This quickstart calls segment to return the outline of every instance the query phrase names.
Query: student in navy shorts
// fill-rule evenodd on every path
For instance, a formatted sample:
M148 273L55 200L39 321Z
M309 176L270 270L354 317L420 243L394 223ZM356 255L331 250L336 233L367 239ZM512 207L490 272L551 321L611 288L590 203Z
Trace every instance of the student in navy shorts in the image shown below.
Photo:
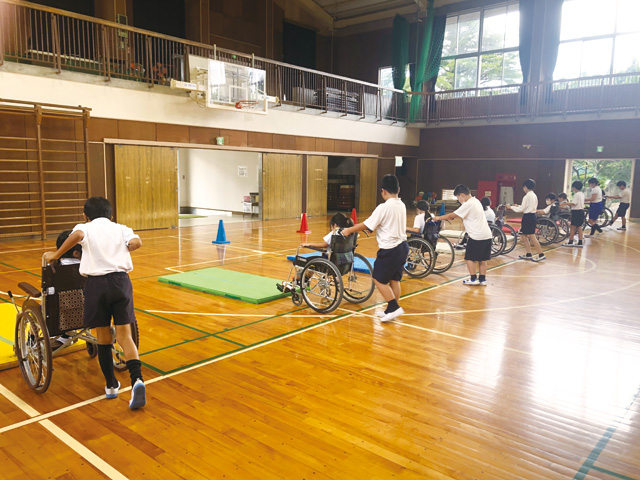
M390 322L405 312L398 304L401 293L400 283L403 273L409 250L406 233L406 207L399 197L399 183L397 177L390 174L384 176L381 183L382 195L385 202L377 206L371 216L364 222L343 230L342 234L346 236L359 231L375 231L379 247L372 274L375 285L388 303L386 310L377 312L382 322Z
M565 201L560 204L561 207L571 207L571 218L569 239L567 243L562 244L563 247L568 247L583 248L583 225L585 216L584 207L584 194L582 191L583 185L581 181L574 181L572 184L573 198L572 202ZM574 237L577 231L578 237L578 243L574 245Z
M57 260L66 252L79 243L82 247L82 255L79 272L88 278L84 290L84 327L96 330L99 363L106 381L105 393L107 398L116 398L121 384L115 377L112 353L111 319L113 318L118 342L123 348L131 380L132 392L129 408L133 410L143 407L146 403L146 395L137 348L131 335L131 325L135 320L132 286L128 273L133 267L130 252L141 247L141 241L131 228L112 222L112 207L107 199L100 197L93 197L88 199L84 206L84 215L86 223L76 225L72 232L56 252L46 252L44 259L50 263Z
M616 229L622 231L626 231L626 214L630 205L630 201L631 195L629 190L625 181L618 181L616 184L620 191L620 195L613 196L609 196L610 199L619 199L620 201L618 208L614 217L610 224L612 227L619 217L622 219L622 226Z
M599 181L594 176L588 180L588 184L591 190L591 196L585 200L586 203L590 203L589 208L589 218L588 222L591 227L590 235L584 235L592 238L595 234L595 232L603 233L602 228L597 223L598 217L601 215L604 208L603 201L603 196L601 188L599 186Z
M463 285L473 285L486 286L487 263L491 258L492 233L484 213L484 207L478 199L470 194L469 188L465 185L460 184L455 187L454 194L461 205L455 212L440 216L435 216L432 221L448 220L456 218L462 219L468 237L465 256L470 278L463 280Z
M519 259L530 260L536 262L544 261L546 257L543 252L535 234L536 230L536 212L538 209L538 199L534 191L536 182L532 179L528 179L523 182L523 190L525 194L521 205L507 205L506 208L519 213L523 213L522 222L520 231L526 251L526 255L520 255ZM537 257L532 257L532 252L531 243L537 251Z

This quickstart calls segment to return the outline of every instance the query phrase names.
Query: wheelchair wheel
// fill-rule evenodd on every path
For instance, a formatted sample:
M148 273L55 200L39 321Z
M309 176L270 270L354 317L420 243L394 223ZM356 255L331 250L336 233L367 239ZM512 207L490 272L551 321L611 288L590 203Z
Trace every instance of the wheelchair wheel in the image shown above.
M438 273L444 273L451 267L455 260L455 251L449 239L445 237L439 236L435 246L435 259L433 272Z
M605 227L611 225L614 217L612 210L607 207L606 206L603 210L603 214L606 215L607 219L606 223L603 225L600 226Z
M96 357L98 352L97 345L88 341L86 341L86 347L89 358L94 358Z
M45 393L50 384L53 370L52 365L52 351L48 331L41 313L41 306L33 300L28 300L24 303L22 311L17 317L15 335L15 348L21 372L28 386L38 394Z
M502 226L502 230L505 236L506 243L504 248L502 254L507 254L514 250L517 244L518 236L514 228L506 223Z
M506 245L506 236L502 229L494 225L490 225L492 235L491 242L491 256L492 258L496 257L504 252Z
M345 299L351 303L357 304L362 303L369 299L372 295L375 288L372 275L373 271L369 261L363 256L354 252L354 261L349 272L342 278L343 286L343 294ZM355 271L355 258L360 260L365 267L360 270L368 270L366 271Z
M123 349L117 341L115 333L115 327L111 327L112 329L112 334L114 341L112 349L113 355L114 368L118 371L123 371L127 370L126 361ZM139 331L137 321L136 319L131 325L131 333L134 343L137 349L139 346ZM97 352L97 346L96 349Z
M558 229L558 235L555 242L558 243L565 241L568 237L570 233L570 222L564 218L559 218L556 222Z
M404 271L410 276L416 278L423 278L432 273L435 265L435 254L433 248L428 242L421 238L408 238L409 251L406 263L405 262Z
M536 219L536 231L535 235L541 245L545 246L550 244L556 241L558 234L558 227L554 221L550 219L545 217L540 218Z
M317 312L322 313L329 313L336 309L340 304L343 294L343 287L342 278L336 266L327 259L319 258L312 258L306 265L302 271L301 276L301 290L302 296L308 306Z

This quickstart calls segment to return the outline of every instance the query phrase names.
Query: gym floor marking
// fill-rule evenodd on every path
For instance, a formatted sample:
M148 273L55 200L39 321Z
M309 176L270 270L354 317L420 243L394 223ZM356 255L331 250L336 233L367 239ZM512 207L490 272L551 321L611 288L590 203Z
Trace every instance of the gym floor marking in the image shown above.
M370 316L363 313L378 307L385 302L382 302L371 306L310 325L256 344L224 354L212 359L199 362L191 366L184 368L150 379L145 383L150 384L180 374L185 373L258 348L338 321L347 318L357 316ZM575 476L573 480L583 480L591 468L605 472L604 469L597 468L593 465L622 420L622 416L619 421L613 427L609 427L594 449ZM0 428L0 434L13 429L36 422L42 424L49 418L70 411L106 398L102 395L46 414L33 416L30 419ZM467 276L454 279L416 291L401 297L402 298L410 298L452 284ZM0 393L21 409L23 405L35 412L28 404L0 384ZM393 322L399 325L426 330L438 334L458 338L472 342L484 343L481 341L399 322ZM575 301L609 294L613 291L582 297L562 300L541 305L550 305ZM505 310L523 307L518 305L517 307L502 307L491 309L451 312L447 313L480 312L484 311ZM520 261L516 259L488 269L488 271L494 271ZM625 290L640 284L640 281L621 288L617 287L615 291ZM640 393L639 389L624 413L629 410ZM98 457L92 459L86 458L80 451L76 452L92 464L92 460L103 461ZM503 347L507 350L526 354L526 352ZM606 471L612 475L622 478L628 478L615 473ZM124 393L132 388L127 386L119 391ZM404 314L407 315L432 315L436 312L421 314ZM622 246L638 251L637 249L621 244ZM546 251L556 250L563 247L556 247ZM122 475L114 469L114 474ZM437 314L445 314L448 312L437 312ZM84 447L79 442L78 447ZM109 477L113 478L127 478L125 477ZM67 433L59 429L62 434Z

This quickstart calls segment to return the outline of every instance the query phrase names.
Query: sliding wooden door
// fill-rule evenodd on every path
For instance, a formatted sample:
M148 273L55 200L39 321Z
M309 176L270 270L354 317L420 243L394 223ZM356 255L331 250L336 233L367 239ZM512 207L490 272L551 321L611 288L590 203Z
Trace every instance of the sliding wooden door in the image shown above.
M307 202L306 213L310 216L325 216L327 213L327 199L328 177L328 156L317 156L309 155L307 158Z
M302 204L302 156L290 154L263 154L262 167L262 182L263 220L294 218L301 214Z
M360 177L359 204L358 213L372 212L376 206L377 182L377 166L378 158L360 158Z

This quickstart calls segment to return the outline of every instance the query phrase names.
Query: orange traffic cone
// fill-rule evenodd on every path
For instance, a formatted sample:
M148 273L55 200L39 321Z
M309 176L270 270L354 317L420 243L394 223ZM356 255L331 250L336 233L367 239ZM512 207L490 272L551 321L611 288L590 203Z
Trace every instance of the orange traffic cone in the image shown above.
M308 227L306 213L303 213L301 223L300 230L297 231L297 233L309 234L312 233L309 229Z
M357 220L356 210L354 207L352 210L351 216L352 222L353 220L354 225L358 223Z

